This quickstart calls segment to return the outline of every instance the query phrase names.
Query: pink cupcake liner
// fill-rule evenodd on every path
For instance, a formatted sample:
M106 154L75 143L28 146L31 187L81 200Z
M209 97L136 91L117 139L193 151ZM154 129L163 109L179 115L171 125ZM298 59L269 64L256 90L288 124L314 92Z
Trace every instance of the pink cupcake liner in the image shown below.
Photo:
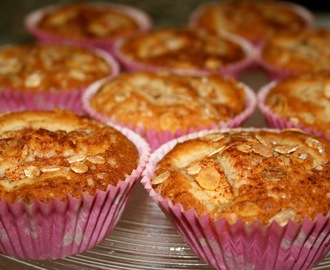
M130 197L135 185L140 178L141 173L144 169L149 157L150 151L149 144L137 134L132 131L125 128L110 124L125 135L135 144L138 149L140 158L137 168L128 176L124 180L120 180L116 186L109 185L106 191L97 190L95 196L84 194L81 200L68 195L68 199L65 203L55 198L47 204L37 201L30 205L28 205L20 201L14 204L9 204L4 200L0 201L0 253L7 255L16 257L20 259L41 260L62 258L83 252L93 247L103 240L115 227Z
M156 165L161 159L179 143L215 132L225 132L230 129L219 129L211 131L201 131L172 140L162 146L152 153L143 173L141 182L147 192L173 224L193 251L204 261L216 269L230 269L234 270L241 269L267 270L286 269L310 269L322 260L330 250L330 212L326 216L318 215L314 220L304 219L301 223L289 222L286 226L281 226L275 221L268 226L263 225L257 221L250 225L245 225L241 219L233 224L229 224L226 219L212 220L209 215L198 217L194 209L185 211L181 204L173 204L171 200L165 199L153 189L150 180L154 173ZM252 128L244 130L255 130Z
M309 29L313 27L314 23L314 16L312 12L303 6L290 2L283 1L279 2L276 2L276 4L280 5L286 8L290 9L300 16L305 22L305 29ZM197 21L201 15L202 11L203 13L206 7L207 8L214 6L218 4L217 2L212 2L201 5L194 10L192 12L190 16L189 17L189 25L197 27ZM265 42L266 41L262 39L254 40L250 40L244 39L248 42L255 48L256 48L258 52L263 46Z
M29 33L33 35L37 40L41 41L45 41L55 43L71 43L76 44L82 46L90 47L94 47L105 50L112 53L113 49L113 43L118 38L91 38L71 39L67 37L58 36L45 31L39 28L38 24L47 13L55 11L64 5L55 5L41 8L32 12L26 16L24 21L25 27ZM96 6L103 6L106 8L112 8L125 14L135 19L139 27L139 31L144 32L149 31L151 28L153 23L151 17L146 13L144 11L137 8L126 5L102 2L98 2L96 3L90 3L91 5Z
M33 110L53 110L54 108L67 109L71 110L81 115L85 113L83 108L81 99L82 95L86 88L85 87L76 89L53 91L37 91L33 90L27 91L21 91L18 89L5 89L0 91L0 112L14 111ZM119 74L120 70L118 62L108 53L99 49L90 49L95 53L103 59L111 67L111 72L106 78L110 78Z
M264 41L258 43L256 53L255 64L258 66L267 73L270 80L282 80L282 79L296 75L296 73L292 71L282 69L273 65L262 59L261 54L266 42ZM276 3L278 4L292 9L304 19L306 26L304 30L312 29L314 26L314 16L312 12L304 7L298 4L287 2L283 1L285 2Z
M274 87L275 87L278 82L279 81L272 81L261 88L257 95L257 105L264 117L268 126L272 128L282 129L289 128L295 128L300 129L308 133L330 140L330 135L325 133L325 131L316 130L310 127L307 127L301 124L295 124L285 117L282 117L276 113L272 112L270 108L265 104L265 100L269 91Z
M260 54L259 53L259 57L256 58L255 61L256 66L258 66L265 72L268 77L270 81L276 81L281 80L286 78L291 77L298 74L292 71L282 69L274 66L269 63L265 60L261 58Z
M208 75L212 73L217 73L226 76L235 78L239 78L242 73L252 65L253 65L256 53L253 47L247 42L243 39L237 36L228 33L222 35L225 39L230 41L240 46L243 50L245 55L244 58L234 63L229 64L216 70L202 69L195 70L191 69L183 69L175 68L146 64L137 60L131 59L127 57L121 52L120 48L124 41L128 39L126 38L119 39L114 43L113 54L118 60L126 71L130 72L142 70L153 71L162 71L166 70L172 72L176 74L187 75L192 75L203 76Z
M133 124L126 125L123 123L116 121L114 118L108 117L100 113L90 106L90 100L92 97L107 80L108 79L104 79L99 81L92 84L84 93L82 99L83 106L85 111L89 116L99 120L103 122L110 122L124 126L132 130L137 133L142 137L146 139L150 146L152 151L156 149L161 145L167 142L172 139L179 137L183 135L195 132L199 130L212 129L230 127L237 127L243 124L253 113L257 105L255 92L246 85L240 82L240 84L244 89L246 96L245 107L244 111L232 118L227 121L223 121L219 123L215 123L208 127L201 125L199 129L190 128L186 131L182 130L178 130L174 132L167 130L160 132L155 129L146 130L142 127L134 127Z

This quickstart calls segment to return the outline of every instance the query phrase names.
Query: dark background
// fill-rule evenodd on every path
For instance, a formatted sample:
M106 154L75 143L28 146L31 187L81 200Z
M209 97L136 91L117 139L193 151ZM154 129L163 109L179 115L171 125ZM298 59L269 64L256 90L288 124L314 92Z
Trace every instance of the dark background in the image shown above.
M36 9L44 6L80 2L92 2L94 1L64 0L53 1L51 0L0 0L0 44L4 44L18 42L23 42L31 40L30 36L26 31L23 24L24 17L30 12ZM99 0L99 2L108 2L131 5L144 10L153 18L155 28L160 27L182 25L186 24L190 13L199 5L212 1L213 0L110 0ZM320 13L324 19L324 17L330 16L330 0L318 1L304 1L292 0L292 1L300 4L315 12Z

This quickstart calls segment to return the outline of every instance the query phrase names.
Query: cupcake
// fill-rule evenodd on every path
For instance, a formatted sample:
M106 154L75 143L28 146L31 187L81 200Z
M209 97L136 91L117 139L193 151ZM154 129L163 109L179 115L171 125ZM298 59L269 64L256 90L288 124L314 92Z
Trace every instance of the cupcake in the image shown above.
M82 252L95 246L110 233L118 221L134 187L148 158L149 148L145 141L136 134L126 129L101 123L95 120L77 115L69 111L31 111L7 113L0 116L0 133L1 155L0 168L1 172L0 197L0 221L1 240L0 253L22 259L40 260L61 258Z
M322 28L314 28L314 29L303 31L298 31L284 32L269 39L262 49L258 61L261 67L268 73L270 78L278 80L290 76L313 72L330 71L329 61L330 61L329 45L330 33L330 29Z
M299 5L287 2L271 1L237 0L232 1L220 1L204 4L195 9L190 16L190 25L214 33L228 32L239 36L245 39L257 47L261 46L263 42L275 34L288 30L301 30L309 28L313 25L313 16L311 12L305 8Z
M179 75L165 72L138 71L130 73L123 73L113 78L95 83L83 94L83 104L86 111L90 116L105 122L109 121L129 127L146 139L151 146L152 150L171 139L197 130L219 127L235 127L243 123L253 112L256 105L255 95L250 88L231 78L226 78L217 74L213 74L206 76Z
M280 81L272 82L266 85L259 91L258 95L259 107L263 114L269 126L276 128L288 128L290 127L303 129L307 132L330 139L330 72L322 73L297 75Z
M142 183L149 194L175 226L195 253L203 260L216 269L310 269L327 255L329 247L330 221L329 217L330 199L328 195L330 190L330 141L298 130L233 129L223 130L203 131L178 138L163 145L152 154L143 174Z
M27 44L8 45L0 48L0 99L1 111L34 110L51 110L56 107L73 110L80 114L83 113L81 101L81 95L85 88L94 82L104 78L118 74L119 68L117 63L112 56L105 52L98 50L70 46L41 43L31 43Z
M147 31L151 28L152 24L151 18L145 12L134 7L109 3L77 3L62 5L45 7L32 12L26 16L25 25L28 31L36 38L43 41L49 41L57 43L70 43L89 46L103 49L111 52L114 41L121 37L132 35L139 31Z
M147 70L152 71L157 70L168 71L179 74L202 75L206 75L212 73L218 73L227 76L232 76L236 78L250 65L255 56L253 50L249 44L237 37L230 35L222 35L220 36L200 31L192 28L184 27L177 27L175 28L164 28L118 40L114 46L114 55L127 71Z

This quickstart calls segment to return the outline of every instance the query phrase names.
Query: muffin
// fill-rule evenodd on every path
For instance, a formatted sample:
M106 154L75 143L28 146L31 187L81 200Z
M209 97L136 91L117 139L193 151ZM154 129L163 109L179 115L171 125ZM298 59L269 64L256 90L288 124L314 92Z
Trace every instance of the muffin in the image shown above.
M42 8L32 12L26 16L25 23L26 28L33 36L39 40L60 43L66 42L100 48L111 52L113 43L115 40L121 37L132 35L139 31L148 31L152 25L151 17L143 11L131 6L108 3L96 2L98 3L74 3L65 5L51 6Z
M0 115L0 134L1 154L0 169L1 174L0 195L0 229L2 233L0 253L22 259L40 260L61 258L82 252L96 245L110 233L116 224L144 167L148 157L149 148L145 141L133 132L123 128L103 124L98 121L77 115L69 111L54 110L56 111L34 111L14 112Z
M301 30L309 28L313 25L313 16L310 11L299 5L286 2L272 1L238 0L232 1L220 1L204 4L195 9L190 17L190 24L198 28L203 29L212 33L217 33L228 32L242 37L256 46L261 46L263 42L275 34L288 30Z
M330 167L330 141L311 135L300 130L242 129L204 131L181 137L163 145L152 154L143 174L142 183L150 195L174 224L192 249L203 260L216 269L309 269L325 257L329 250L328 239L330 228L329 210L330 208L329 187Z
M330 72L324 73L313 73L298 75L268 84L261 89L258 95L259 107L268 123L269 127L284 128L293 127L302 129L310 133L330 139Z
M219 36L187 27L171 27L154 30L147 33L143 33L119 40L114 44L114 54L119 61L127 71L146 70L152 71L157 70L169 71L180 74L201 75L206 75L212 73L218 73L223 75L237 77L251 64L255 56L254 52L249 44L237 37L229 35L223 35Z
M212 128L220 126L238 126L252 114L256 104L255 96L251 89L239 82L231 78L226 78L217 74L213 74L206 76L177 75L164 72L138 71L130 73L123 73L114 78L93 84L84 94L83 99L84 108L89 115L102 121L112 121L129 127L147 139L153 150L168 140L186 133L201 129Z
M303 31L284 32L273 37L265 44L260 53L259 63L269 75L271 79L280 79L294 75L313 72L330 71L329 63L330 59L329 41L330 39L330 29L322 28L314 28L314 29Z
M23 110L27 109L32 110L51 110L56 107L68 109L82 113L81 95L85 88L94 82L107 77L116 75L119 71L118 65L111 55L102 51L64 45L60 45L41 43L30 43L24 44L8 45L0 48L0 102L2 111Z

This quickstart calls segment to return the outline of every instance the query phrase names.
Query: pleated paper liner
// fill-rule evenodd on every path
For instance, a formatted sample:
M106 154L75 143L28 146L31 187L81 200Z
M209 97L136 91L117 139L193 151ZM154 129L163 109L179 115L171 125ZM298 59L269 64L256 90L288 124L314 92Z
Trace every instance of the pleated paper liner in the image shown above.
M44 260L62 258L86 251L101 242L115 227L125 208L134 188L136 183L140 180L140 176L148 160L150 152L149 146L143 138L128 129L113 125L113 127L120 131L132 141L138 149L140 159L137 167L126 179L120 180L116 186L109 185L105 191L97 190L95 197L84 193L82 199L77 199L71 196L65 202L55 199L48 203L42 203L37 201L30 205L20 202L11 205L4 200L0 201L0 252L3 254L26 260Z
M297 14L303 19L305 23L305 28L303 29L309 29L313 27L314 25L314 16L312 12L301 5L289 2L283 1L279 2L275 2L276 4L293 11ZM203 11L207 8L209 8L217 4L216 2L211 2L209 3L203 4L199 6L194 10L191 13L188 20L190 25L197 27L197 21L201 15ZM260 37L259 39L254 39L248 40L247 38L241 37L251 44L253 47L257 49L257 51L260 51L265 42L264 38ZM225 30L219 28L219 33L221 33ZM242 16L244 16L243 13Z
M223 66L216 69L198 69L176 68L169 67L160 65L156 65L148 64L142 62L128 57L120 50L122 43L126 40L125 38L119 39L114 43L113 54L123 67L123 69L129 72L137 71L141 70L154 71L168 71L176 74L187 75L195 75L199 76L208 75L212 73L216 73L220 74L224 76L232 77L238 79L242 73L250 67L254 65L254 61L256 52L252 46L247 42L243 39L237 36L230 34L222 34L223 39L230 41L238 45L242 49L244 53L244 57L237 61Z
M49 13L55 11L64 5L55 5L53 6L47 6L36 10L30 13L26 16L24 21L25 27L30 34L35 38L40 41L44 41L54 43L65 43L65 44L69 43L78 45L82 46L91 47L102 49L110 53L113 53L113 45L117 38L84 38L78 39L55 35L44 30L40 29L38 25L44 16ZM153 24L151 17L144 11L132 6L126 5L103 2L92 3L92 1L89 5L102 7L107 8L111 8L119 12L127 15L134 19L138 25L138 31L144 32L149 31Z
M211 129L215 129L221 127L237 127L243 124L253 113L256 107L256 97L252 89L251 89L246 85L240 82L240 85L244 88L246 96L245 107L244 111L232 118L227 121L216 123L208 127L201 125L198 129L194 128L190 128L186 130L182 130L180 129L173 132L169 130L164 130L160 132L155 129L146 130L142 127L136 127L132 124L125 124L105 115L101 114L90 105L90 99L107 80L108 79L103 79L91 85L86 91L83 96L83 106L85 110L88 115L103 122L110 122L125 126L137 133L147 140L150 146L152 151L153 151L163 144L174 138L180 137L180 136L198 131L199 130Z
M257 98L258 107L262 113L266 121L268 126L272 128L282 129L287 128L295 128L300 129L308 133L330 140L330 134L324 130L318 130L311 128L313 127L308 127L301 124L296 124L291 121L285 117L281 117L276 113L272 112L270 108L265 104L265 98L266 98L269 91L274 87L275 87L278 82L279 81L273 81L269 83L262 87L258 93Z
M172 149L177 143L205 135L210 133L210 131L201 131L196 133L187 135L171 141L161 147L152 153L143 175L141 182L151 198L155 201L166 216L170 219L174 226L182 236L193 251L204 261L216 269L228 269L232 270L243 269L265 270L292 269L310 269L323 259L330 250L330 212L327 216L319 215L313 220L305 219L300 223L296 223L291 220L286 226L281 226L275 221L268 226L263 225L257 221L247 226L241 219L233 224L229 224L224 217L214 221L207 215L198 217L194 209L185 211L180 204L174 204L168 199L162 198L152 187L150 180L154 173L155 167L158 161Z
M298 74L292 71L282 69L274 66L267 62L263 59L260 56L259 58L257 57L255 61L255 66L261 68L261 70L265 72L266 76L268 77L270 81L276 81L280 80L297 75Z
M53 110L54 108L67 109L75 112L80 115L84 114L84 110L82 104L82 95L83 93L89 85L82 88L59 90L54 91L50 89L42 90L32 90L8 89L8 88L0 90L0 112L31 110ZM107 77L112 77L118 75L120 71L118 62L108 53L98 49L89 49L99 56L109 65L111 72Z

